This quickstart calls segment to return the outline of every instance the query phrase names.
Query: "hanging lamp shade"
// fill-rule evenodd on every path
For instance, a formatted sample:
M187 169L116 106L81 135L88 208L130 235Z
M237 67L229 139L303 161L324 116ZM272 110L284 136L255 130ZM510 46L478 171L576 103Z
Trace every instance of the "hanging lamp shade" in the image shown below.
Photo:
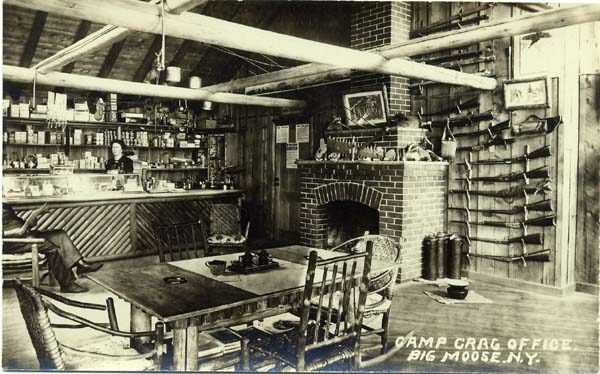
M212 110L213 103L209 101L204 101L203 104L202 109L206 111L208 111Z

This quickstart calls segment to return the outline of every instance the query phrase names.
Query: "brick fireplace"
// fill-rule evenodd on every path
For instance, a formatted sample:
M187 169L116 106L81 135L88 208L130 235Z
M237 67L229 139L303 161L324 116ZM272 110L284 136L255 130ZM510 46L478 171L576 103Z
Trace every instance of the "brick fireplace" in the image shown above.
M446 179L448 164L444 162L398 161L299 161L301 203L300 210L300 240L303 245L321 248L327 248L328 215L326 205L332 202L350 201L364 205L378 211L378 230L380 234L391 236L400 241L402 245L400 276L402 282L421 276L422 241L425 235L443 230L446 199Z

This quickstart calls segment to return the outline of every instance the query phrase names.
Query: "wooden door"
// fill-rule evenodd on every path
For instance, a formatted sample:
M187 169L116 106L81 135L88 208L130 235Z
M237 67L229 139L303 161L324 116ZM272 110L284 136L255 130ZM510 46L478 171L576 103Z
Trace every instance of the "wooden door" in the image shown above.
M599 259L600 193L600 74L580 75L580 90L579 151L577 203L577 226L575 264L575 279L579 287L586 287L586 285L598 285Z
M275 143L275 135L277 126L274 123L272 127L275 157L273 159L273 166L274 174L273 187L274 239L289 242L297 243L299 240L299 217L300 199L298 171L297 167L293 167L288 161L288 147L298 147L299 159L311 159L310 155L312 147L310 142L297 143L296 130L297 121L282 121L279 125L287 126L289 132L288 143ZM310 124L309 131L313 132Z

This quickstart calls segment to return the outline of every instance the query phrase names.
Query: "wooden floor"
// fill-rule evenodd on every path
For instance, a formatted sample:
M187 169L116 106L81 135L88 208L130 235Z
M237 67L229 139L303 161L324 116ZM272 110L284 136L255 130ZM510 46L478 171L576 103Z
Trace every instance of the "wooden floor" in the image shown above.
M544 296L474 281L470 288L494 302L489 304L442 305L424 294L425 290L438 290L437 286L415 283L397 287L393 308L391 339L403 336L411 329L415 329L415 339L386 363L370 370L382 372L481 372L594 373L599 371L598 322L598 297L579 293L563 298ZM3 334L2 365L3 369L38 369L38 364L21 315L14 291L9 288L3 288ZM64 330L57 337L65 343L92 341L101 333L85 330ZM87 280L80 280L92 291L74 296L77 300L102 302L110 295ZM115 299L119 322L122 329L129 329L129 310L127 304ZM105 321L104 313L95 311L88 318ZM157 262L155 258L135 259L135 264ZM468 338L475 342L474 346L462 347ZM106 266L123 266L121 261ZM523 349L519 350L519 343L524 343ZM561 346L555 349L557 341Z

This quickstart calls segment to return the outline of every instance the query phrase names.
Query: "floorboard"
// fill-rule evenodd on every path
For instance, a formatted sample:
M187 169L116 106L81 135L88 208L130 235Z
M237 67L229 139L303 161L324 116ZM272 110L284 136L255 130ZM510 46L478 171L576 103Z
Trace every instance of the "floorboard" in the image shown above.
M598 373L598 297L580 292L564 298L540 295L481 282L473 282L469 287L494 302L489 304L442 305L423 293L427 290L438 290L437 286L417 282L397 287L393 304L393 315L391 320L390 341L402 336L410 330L415 330L415 339L384 364L369 369L376 372L446 373L473 372ZM3 329L2 368L7 369L34 370L39 366L24 324L14 290L5 286L3 290ZM72 345L83 344L99 338L102 334L88 329L80 330L64 330L57 333L59 340ZM78 300L102 303L110 295L98 286L82 278L80 282L90 288L90 292L73 296ZM115 297L116 308L121 329L127 330L129 326L129 307L122 301ZM543 349L543 339L557 339L561 344L565 341L570 349ZM481 346L474 349L456 349L468 338L473 338ZM87 317L97 321L106 321L105 312L94 311ZM509 348L509 343L530 339L522 350ZM135 259L135 264L157 262L156 258ZM105 266L123 266L128 262L119 261ZM540 339L540 347L532 348L533 339ZM486 348L484 344L492 345L495 341L499 346ZM495 353L498 362L489 362ZM488 362L482 362L484 355L488 356ZM530 365L527 354L533 357ZM440 346L434 346L440 340Z

